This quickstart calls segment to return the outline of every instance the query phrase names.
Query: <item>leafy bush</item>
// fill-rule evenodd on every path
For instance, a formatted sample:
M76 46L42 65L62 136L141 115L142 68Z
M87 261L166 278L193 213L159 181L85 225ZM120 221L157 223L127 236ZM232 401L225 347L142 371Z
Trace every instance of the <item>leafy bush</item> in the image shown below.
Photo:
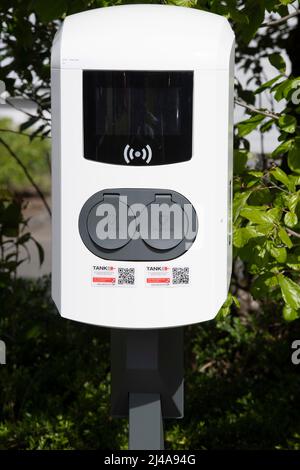
M127 421L110 418L110 389L109 330L72 322L59 317L49 297L50 280L46 277L38 281L15 280L8 291L0 290L1 315L0 320L0 337L7 342L7 365L1 367L0 384L0 449L118 449L127 447ZM285 323L281 318L280 308L273 304L262 311L252 311L243 315L234 314L218 322L210 322L186 328L186 403L184 419L166 421L166 447L173 449L216 449L221 448L244 449L286 448L295 449L300 447L300 376L297 367L291 364L291 341L300 337L300 322Z
M0 322L0 337L5 340L7 348L7 365L1 368L0 387L1 410L0 415L0 449L70 449L119 447L123 440L119 437L122 421L112 421L109 414L109 344L108 330L73 323L60 319L49 297L49 279L46 278L36 282L17 279L12 283L10 291L0 290L1 317Z
M300 78L285 76L285 62L279 54L275 52L269 59L273 66L277 68L279 73L272 79L258 87L255 93L259 94L267 89L274 100L280 102L285 99L287 104L280 115L264 110L256 110L251 117L237 125L237 141L240 149L235 152L236 169L234 207L234 236L235 256L244 262L247 270L252 276L250 287L252 295L259 300L267 296L272 300L284 301L283 315L286 320L290 321L300 317L300 288L299 284L300 260L300 187L300 106L294 105L296 91L299 96ZM247 169L248 144L244 137L257 128L264 134L274 125L279 132L279 144L270 155L264 157L264 171L255 171ZM285 170L278 166L283 165Z

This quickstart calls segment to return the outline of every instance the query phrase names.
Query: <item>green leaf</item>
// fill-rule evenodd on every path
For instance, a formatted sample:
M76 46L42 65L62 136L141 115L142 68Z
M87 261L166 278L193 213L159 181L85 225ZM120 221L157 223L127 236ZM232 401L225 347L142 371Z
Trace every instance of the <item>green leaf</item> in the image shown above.
M283 155L289 151L292 147L294 142L294 139L288 139L280 144L272 153L273 158L274 157L279 155Z
M234 150L234 154L233 169L235 175L238 175L244 172L247 163L248 155L248 151L244 150Z
M268 250L273 258L274 258L280 263L285 263L287 258L287 252L285 247L277 247L273 244L272 244L269 250Z
M296 129L297 125L297 120L294 116L286 114L282 115L281 115L278 121L280 128L284 131L288 133L294 133Z
M275 276L273 272L269 272L258 276L254 281L252 285L251 290L252 295L256 298L265 298L270 292L274 287L278 286L278 281L277 276Z
M281 226L278 232L279 237L284 244L289 248L292 248L293 244L288 234L284 228L282 227Z
M249 197L251 193L250 191L246 191L241 193L236 193L234 197L233 204L233 222L235 223L240 214L240 212L242 209L246 204Z
M267 121L260 126L260 132L264 133L270 130L275 121L274 119L271 119Z
M256 89L255 94L258 94L262 92L273 85L278 79L282 77L282 74L280 74L278 75L272 79L266 82Z
M253 223L258 224L262 224L273 225L277 218L274 214L255 207L248 206L241 210L241 215L246 218Z
M300 184L300 176L298 175L292 174L294 175L290 175L289 178L293 181L294 187L299 186Z
M286 262L287 266L295 271L300 271L300 256L295 253L289 253L287 257L287 261Z
M257 184L262 179L263 175L263 173L262 172L248 171L247 172L244 176L244 183L246 183L246 187L249 188L251 188ZM253 191L252 189L252 193L253 195Z
M279 284L281 289L282 295L285 302L287 304L292 308L296 310L300 309L300 286L289 278L283 275L284 274L279 274L278 277Z
M274 229L274 225L269 223L265 224L260 224L255 226L257 230L260 234L261 236L265 235L266 236L270 236Z
M300 174L300 142L299 138L296 138L293 147L289 150L288 157L288 164L291 170L298 174Z
M298 314L297 310L293 309L290 305L286 304L285 305L283 308L283 317L286 321L290 322L295 320L298 318Z
M31 236L31 234L29 233L27 233L23 235L17 240L17 244L20 245L22 245L26 243L30 240Z
M248 172L248 176L249 175L253 176L257 178L261 178L263 177L263 173L262 171L258 171L252 170Z
M248 18L244 13L243 11L239 10L235 7L234 8L230 8L228 4L229 10L229 16L234 22L239 23L248 24L249 22ZM195 2L197 5L197 0Z
M282 214L282 209L279 207L273 207L273 208L268 210L267 213L267 214L271 219L272 217L273 222L279 222L280 219Z
M63 16L67 9L67 0L52 0L49 2L42 0L32 0L32 4L31 6L41 20L46 23L52 20L57 19Z
M241 122L237 125L239 137L243 137L245 136L257 128L265 118L265 116L260 114L256 114L248 119Z
M278 53L274 53L269 56L269 61L276 69L282 73L284 73L286 69L286 65L285 61L282 56Z
M235 247L240 248L246 245L251 238L253 238L258 237L263 235L256 227L252 226L248 225L250 226L235 229L234 231L233 238L233 243Z
M298 218L296 214L292 212L287 212L284 217L284 223L289 227L294 227L298 222Z
M289 190L291 186L291 183L286 173L278 167L277 167L270 169L270 174L278 181L285 185Z
M238 308L240 308L240 303L237 297L233 295L232 296L232 300L234 305Z
M35 116L31 117L26 121L19 126L20 133L21 132L22 132L36 123L40 118L39 116Z
M27 331L26 336L26 338L27 340L39 338L38 337L41 335L42 331L41 327L38 325L34 325Z
M273 198L270 189L267 187L262 187L260 188L256 188L252 193L248 200L249 205L252 206L258 206L270 204Z
M289 194L282 191L276 191L275 197L273 200L273 204L275 207L279 207L282 209L286 209L287 205L287 202Z
M288 195L287 200L287 205L289 209L291 212L295 212L299 199L299 192L297 192L291 195ZM295 180L294 183L295 185Z
M44 250L40 243L36 240L33 238L31 238L34 243L35 243L38 253L39 258L39 262L40 266L43 264L44 260Z
M275 85L272 89L273 92L275 92L274 96L277 102L278 100L278 103L282 99L287 97L292 86L292 81L288 79L287 79Z
M278 263L285 263L287 258L287 252L285 247L277 247L274 252L270 254L275 258Z
M235 305L238 309L240 306L238 299L230 293L229 292L226 300L221 308L218 313L216 318L218 319L216 320L221 320L225 318L230 314L232 305Z
M247 16L248 20L246 24L242 23L237 25L236 29L243 42L246 44L254 37L257 30L261 25L264 20L265 14L265 1L248 1L244 3L243 13ZM226 2L226 5L231 4L231 2ZM218 3L224 3L222 2L215 2Z

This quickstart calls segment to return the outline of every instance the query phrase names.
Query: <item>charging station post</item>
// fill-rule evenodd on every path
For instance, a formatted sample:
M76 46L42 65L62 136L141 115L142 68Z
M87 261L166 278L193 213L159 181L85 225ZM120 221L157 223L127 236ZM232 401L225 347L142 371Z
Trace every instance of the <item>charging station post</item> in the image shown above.
M123 330L113 329L111 336L112 394L112 417L129 417L129 447L133 450L143 450L163 449L163 419L184 417L184 400L183 377L184 373L183 360L183 328L169 328L171 329L137 330Z
M183 326L213 319L226 299L231 275L232 244L231 238L234 48L234 35L228 22L224 17L195 9L174 6L142 4L95 9L66 17L53 42L51 66L52 112L52 196L53 213L52 252L52 296L62 318L112 328L112 416L130 416L130 448L163 448L163 418L179 418L183 416Z

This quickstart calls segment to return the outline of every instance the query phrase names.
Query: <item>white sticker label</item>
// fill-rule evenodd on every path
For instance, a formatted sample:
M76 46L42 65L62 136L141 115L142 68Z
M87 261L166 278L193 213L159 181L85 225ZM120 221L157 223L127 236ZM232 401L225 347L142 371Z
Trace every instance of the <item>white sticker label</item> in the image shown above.
M146 269L146 275L145 277L146 285L150 287L157 286L170 286L172 281L171 276L172 274L171 269L169 266L163 265L165 266L147 266Z
M117 267L110 265L94 265L92 268L92 286L100 286L123 287L131 287L135 286L135 268L131 267Z
M145 282L148 287L165 287L186 286L190 284L190 272L189 267L171 267L167 265L163 265L159 266L147 266L145 273Z

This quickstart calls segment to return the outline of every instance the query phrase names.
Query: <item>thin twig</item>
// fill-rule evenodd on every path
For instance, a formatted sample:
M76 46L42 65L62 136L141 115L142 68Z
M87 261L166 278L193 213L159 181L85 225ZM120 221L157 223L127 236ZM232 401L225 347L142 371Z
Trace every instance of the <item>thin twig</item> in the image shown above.
M0 132L8 132L20 135L25 136L29 138L31 137L31 135L27 133L15 130L9 129L0 128ZM48 136L36 135L35 138L39 137L40 138L50 138L50 136Z
M32 114L25 110L21 108L19 108L12 103L7 97L5 101L5 102L13 108L18 111L23 113L29 117L32 118L38 118L46 122L47 123L51 122L51 119L49 119L44 116L40 116Z
M44 205L50 216L51 216L51 210L44 195L42 191L37 184L22 161L17 155L4 140L0 137L0 142L6 149L15 160L22 169L27 178L35 189L37 193L41 199Z
M212 360L208 362L202 366L199 370L200 372L204 372L204 371L212 366L215 362L215 360Z
M285 228L286 230L288 234L289 234L298 238L300 238L300 233L298 233L286 227Z
M252 105L250 105L241 100L236 98L235 100L234 100L236 104L245 108L252 112L263 115L270 118L277 120L279 119L279 115L268 110L262 109L257 108Z
M265 23L264 23L259 27L264 27L268 28L271 27L276 26L285 22L291 18L300 15L300 10L298 9L293 12L287 15L276 20L273 20L269 22Z
M284 189L272 182L272 183L273 184L266 187L270 189L275 188L279 190L288 194L289 194L289 191Z

